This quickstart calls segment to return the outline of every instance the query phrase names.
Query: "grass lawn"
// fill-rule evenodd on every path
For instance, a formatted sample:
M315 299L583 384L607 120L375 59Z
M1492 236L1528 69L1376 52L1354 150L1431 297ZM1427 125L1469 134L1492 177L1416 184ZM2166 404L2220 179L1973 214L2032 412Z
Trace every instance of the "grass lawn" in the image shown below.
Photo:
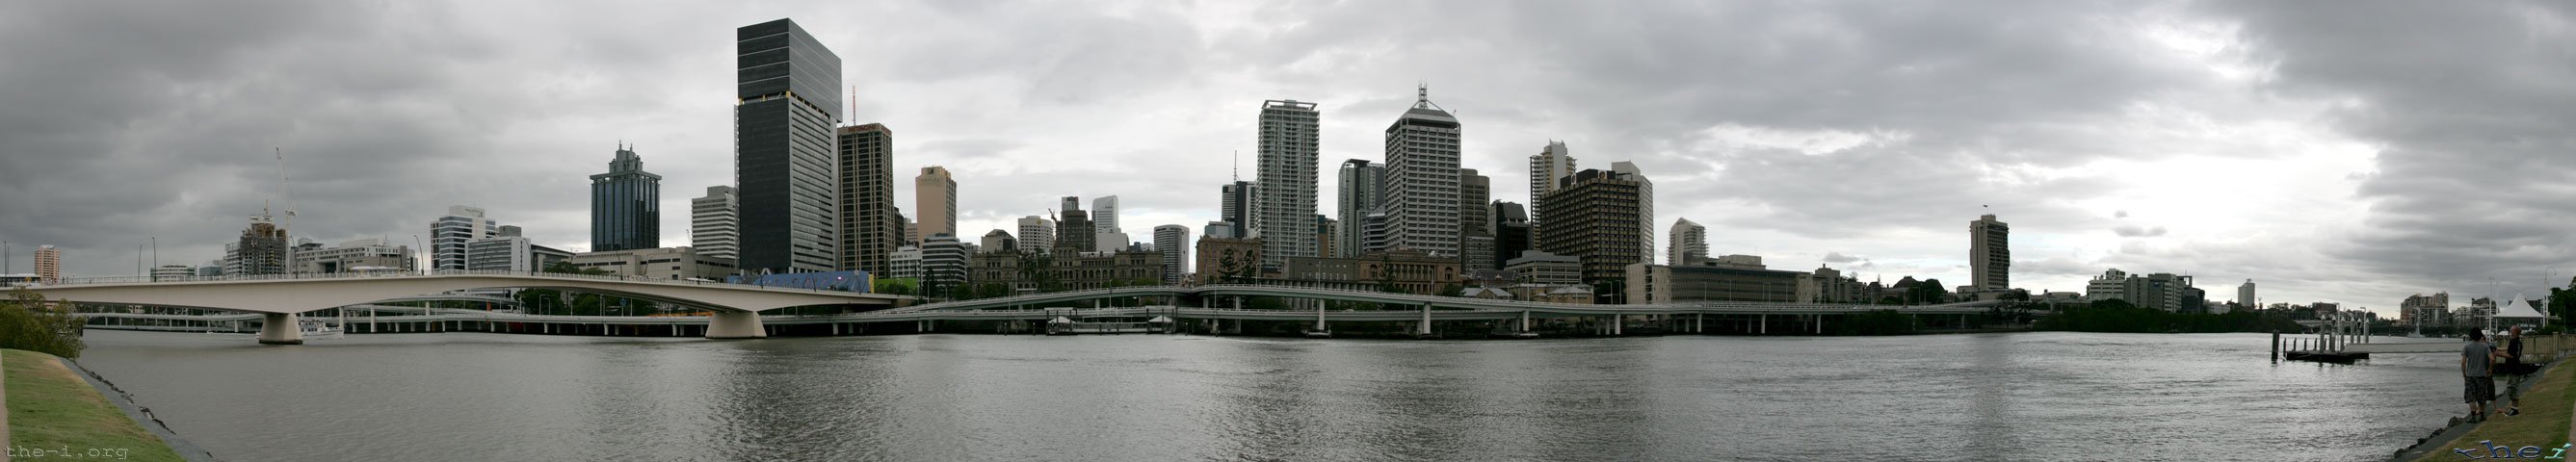
M2522 413L2517 416L2490 415L2487 421L2456 440L2441 444L2417 461L2460 461L2473 459L2452 450L2471 449L2480 459L2488 456L2487 447L2479 442L2490 441L2496 446L2537 446L2541 448L2540 456L2549 456L2568 442L2571 420L2571 407L2576 405L2576 373L2576 364L2564 364L2552 368L2545 375L2526 382L2525 401L2518 404ZM2503 393L2501 379L2498 393Z
M50 355L22 350L0 350L0 376L5 376L5 388L9 447L48 451L41 457L22 457L13 460L102 459L181 461L181 457L100 395L98 391ZM65 450L70 454L53 454Z

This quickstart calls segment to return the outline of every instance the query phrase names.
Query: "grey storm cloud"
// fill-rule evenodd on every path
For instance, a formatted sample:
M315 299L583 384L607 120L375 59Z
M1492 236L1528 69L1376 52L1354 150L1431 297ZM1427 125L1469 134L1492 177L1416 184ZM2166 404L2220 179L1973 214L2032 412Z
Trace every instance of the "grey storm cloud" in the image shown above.
M2383 276L2421 282L2494 278L2512 281L2537 280L2542 265L2565 265L2576 253L2569 231L2576 228L2576 189L2565 186L2576 170L2569 147L2576 145L2576 94L2576 47L2576 6L2560 2L2511 1L2464 4L2354 2L2323 10L2286 4L2213 4L2209 6L2244 22L2243 35L2276 72L2268 87L2285 95L2347 101L2332 111L2330 123L2341 131L2379 144L2377 174L2361 177L2358 195L2372 203L2355 237L2329 249L2328 254Z
M2149 227L2144 227L2136 225L2121 225L2113 228L2113 232L2122 237L2153 237L2164 236L2168 232L2166 228L2161 226Z
M1827 247L1826 262L1945 271L1963 256L1955 235L1980 212L2012 221L2016 245L2099 232L2159 239L2048 254L2049 275L2097 274L2100 268L2238 274L2381 298L2395 287L2568 260L2576 189L2563 187L2576 112L2568 6L2534 1L2465 4L1984 1L1913 4L1809 2L1294 2L1097 4L1084 2L817 2L741 5L250 2L27 2L0 15L0 189L0 241L65 246L76 274L128 273L136 247L158 237L164 261L204 262L264 207L297 209L297 234L328 241L374 236L406 243L450 204L482 206L549 244L578 250L586 244L587 175L602 171L616 143L633 143L662 182L664 243L685 245L686 199L731 180L732 28L792 16L842 57L855 120L894 128L898 186L927 164L956 172L967 235L1048 210L1059 196L1121 195L1129 231L1216 220L1216 189L1233 175L1257 180L1255 119L1262 99L1298 99L1323 105L1319 213L1333 214L1334 166L1344 159L1382 160L1381 130L1413 101L1416 83L1465 123L1463 164L1494 178L1494 200L1527 202L1525 159L1550 140L1566 140L1584 168L1634 161L1657 183L1659 223L1685 216L1710 226L1721 247L1804 256ZM2154 137L2177 130L2135 126L2140 108L2194 108L2226 126L2243 105L2327 106L2322 117L2298 119L2375 147L2376 171L2352 175L2353 191L2315 191L2369 204L2347 223L2265 223L2320 233L2252 233L2244 242L2193 242L2189 228L2122 226L2128 209L2104 218L2101 202L2127 204L2191 182L2151 183L2093 167L2102 162L2158 163L2204 153ZM2172 24L2213 27L2225 53L2246 57L2258 83L2231 83L2153 33ZM1815 248L1750 248L1778 235ZM898 207L912 209L910 187L898 187ZM278 180L277 147L292 181Z

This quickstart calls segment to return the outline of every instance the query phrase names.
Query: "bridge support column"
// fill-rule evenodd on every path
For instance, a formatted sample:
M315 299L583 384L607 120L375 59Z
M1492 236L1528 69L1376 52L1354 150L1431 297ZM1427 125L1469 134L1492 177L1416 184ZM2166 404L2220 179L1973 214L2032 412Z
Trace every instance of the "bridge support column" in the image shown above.
M758 314L752 312L715 311L710 318L704 338L715 339L736 339L765 338L767 334Z
M297 314L291 313L263 313L263 325L257 335L258 343L274 345L294 345L303 343Z
M1424 304L1422 307L1422 317L1417 334L1420 335L1428 335L1432 333L1431 304Z
M1623 335L1624 319L1624 315L1613 315L1609 318L1612 320L1610 327L1612 336L1618 336Z
M1757 333L1767 335L1767 314L1759 315L1757 321L1759 325Z
M1521 312L1520 332L1530 332L1530 318L1528 310L1525 310Z

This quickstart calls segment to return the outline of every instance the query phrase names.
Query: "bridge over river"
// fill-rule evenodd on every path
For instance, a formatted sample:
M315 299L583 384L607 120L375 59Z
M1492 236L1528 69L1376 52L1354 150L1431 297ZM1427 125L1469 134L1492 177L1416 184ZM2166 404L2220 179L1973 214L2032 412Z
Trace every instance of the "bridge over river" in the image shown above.
M1144 286L1086 290L901 306L918 299L903 296L692 281L674 281L541 273L453 271L421 275L390 275L215 278L156 281L128 278L75 280L28 288L50 299L87 303L192 308L243 313L232 315L89 313L92 317L114 319L153 319L203 325L259 319L262 343L301 343L296 326L303 313L391 300L417 299L458 290L501 288L545 288L577 290L665 302L709 310L712 316L564 316L453 309L419 310L396 318L429 329L452 329L472 323L508 323L541 326L666 326L674 336L693 329L706 338L755 338L769 336L767 325L828 325L832 331L871 323L952 321L1042 321L1060 317L1167 317L1177 320L1315 321L1319 331L1330 321L1415 321L1421 333L1429 334L1432 321L1518 319L1524 332L1533 318L1645 316L1674 323L1682 331L1703 331L1710 316L1753 317L1766 334L1771 316L1794 316L1802 327L1821 333L1827 318L1891 309L1911 315L1970 315L1991 312L1997 301L1895 307L1882 305L1718 302L1625 305L1568 304L1263 285ZM829 315L760 315L764 310L817 305L856 306L861 312ZM1314 310L1261 310L1240 308L1249 297L1274 297L1308 302ZM1400 309L1335 311L1323 309L1326 301L1373 303ZM1101 305L1140 298L1164 301L1154 306L1120 308ZM353 327L379 316L322 319ZM1619 335L1622 323L1611 322L1604 333ZM370 315L394 308L368 307Z

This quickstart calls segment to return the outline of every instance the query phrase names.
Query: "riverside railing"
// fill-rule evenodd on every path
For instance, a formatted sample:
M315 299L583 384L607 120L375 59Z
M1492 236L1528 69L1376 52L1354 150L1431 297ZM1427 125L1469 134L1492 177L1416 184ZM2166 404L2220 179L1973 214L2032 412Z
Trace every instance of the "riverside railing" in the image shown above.
M719 281L691 279L660 279L637 276L593 275L528 271L488 270L436 270L426 274L409 272L296 273L292 274L209 276L133 276L62 278L53 283L25 284L19 286L30 287L46 287L115 284L226 282L359 279L456 276L504 276L567 280L582 280L684 286L712 286L769 290L795 290L819 293L870 293L818 288L731 283Z

